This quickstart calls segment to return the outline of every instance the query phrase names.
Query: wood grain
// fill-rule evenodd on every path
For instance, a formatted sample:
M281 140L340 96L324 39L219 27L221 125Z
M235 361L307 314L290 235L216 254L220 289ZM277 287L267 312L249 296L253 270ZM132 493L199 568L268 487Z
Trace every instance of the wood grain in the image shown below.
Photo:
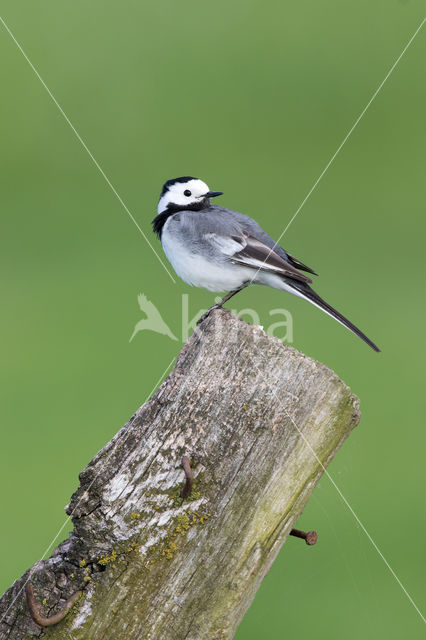
M233 637L235 630L328 463L360 418L358 400L333 371L224 310L216 310L201 324L185 345L171 374L154 394L80 474L80 485L66 510L73 516L74 530L48 560L38 563L11 587L0 601L1 638L15 639L36 637L102 640L140 638L144 640L224 640ZM66 618L56 626L43 630L30 618L21 589L30 575L37 603L46 616L54 614L80 588L85 594ZM193 493L186 499L180 497L185 478L181 462L183 456L189 456L194 477Z

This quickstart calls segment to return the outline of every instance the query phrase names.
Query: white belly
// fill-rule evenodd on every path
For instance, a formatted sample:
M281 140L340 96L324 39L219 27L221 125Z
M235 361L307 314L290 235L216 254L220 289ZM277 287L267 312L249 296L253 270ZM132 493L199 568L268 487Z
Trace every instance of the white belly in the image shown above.
M229 263L220 264L212 261L196 253L193 253L184 246L178 237L172 237L167 228L168 220L163 229L161 241L165 254L180 278L191 285L207 289L214 292L229 291L236 289L249 279L252 270Z

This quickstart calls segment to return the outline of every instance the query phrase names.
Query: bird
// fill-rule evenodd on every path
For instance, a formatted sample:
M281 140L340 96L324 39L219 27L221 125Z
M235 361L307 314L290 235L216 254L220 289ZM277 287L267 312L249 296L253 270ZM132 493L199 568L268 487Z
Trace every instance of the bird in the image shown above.
M165 254L178 276L188 284L215 292L229 292L202 316L201 321L214 309L219 308L232 297L251 284L260 284L288 292L310 302L343 325L364 341L377 353L381 350L360 329L323 299L311 288L312 280L307 274L318 276L316 272L278 245L255 220L242 213L211 203L211 199L223 195L221 191L211 191L203 180L188 175L165 181L160 195L156 216L152 222L154 232L159 237Z

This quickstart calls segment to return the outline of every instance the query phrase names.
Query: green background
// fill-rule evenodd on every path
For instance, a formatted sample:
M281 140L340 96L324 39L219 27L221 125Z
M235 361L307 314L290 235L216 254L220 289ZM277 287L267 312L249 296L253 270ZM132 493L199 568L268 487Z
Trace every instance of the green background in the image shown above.
M1 14L161 256L161 246L149 230L163 181L186 173L203 178L211 188L225 191L221 203L252 215L277 238L424 17L426 4L413 0L187 1L1 0ZM180 335L181 295L188 292L191 312L211 305L214 294L172 282L72 132L5 29L0 24L1 142L1 415L0 484L1 488L0 589L4 590L41 556L64 520L64 506L77 485L78 473L148 396L181 345L165 336L143 331L128 343L134 326L141 317L136 295L142 291L154 302L173 331ZM294 346L333 368L361 399L362 421L330 467L331 475L416 603L424 604L424 405L425 319L424 272L425 79L426 29L425 25L284 237L282 244L320 273L316 290L360 326L384 351L378 355L323 313L302 301L271 289L253 287L239 295L232 307L256 309L267 326L269 309L285 306L294 320ZM328 479L321 480L298 525L319 531L319 544L311 549L295 538L287 541L238 631L237 640L290 637L391 639L424 637L422 620Z

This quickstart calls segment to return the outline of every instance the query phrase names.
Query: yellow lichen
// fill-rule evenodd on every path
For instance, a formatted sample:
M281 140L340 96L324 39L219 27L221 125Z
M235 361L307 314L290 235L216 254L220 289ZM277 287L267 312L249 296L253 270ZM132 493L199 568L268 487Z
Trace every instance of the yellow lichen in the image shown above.
M110 554L101 554L101 555L97 562L101 565L105 566L111 563L115 563L115 562L117 558L117 552L113 549Z
M172 559L175 553L178 549L177 545L171 540L169 540L163 551L160 554L168 559Z
M171 560L179 549L178 545L178 541L181 537L185 537L190 528L197 524L203 524L212 514L201 514L197 512L192 512L188 510L178 515L174 521L174 525L170 528L167 536L150 548L149 551L151 558L145 566L147 568L155 562L152 556L158 553L160 558L165 558Z
M192 523L191 523L189 518L186 513L178 516L175 531L176 534L180 534L181 536L185 536Z

